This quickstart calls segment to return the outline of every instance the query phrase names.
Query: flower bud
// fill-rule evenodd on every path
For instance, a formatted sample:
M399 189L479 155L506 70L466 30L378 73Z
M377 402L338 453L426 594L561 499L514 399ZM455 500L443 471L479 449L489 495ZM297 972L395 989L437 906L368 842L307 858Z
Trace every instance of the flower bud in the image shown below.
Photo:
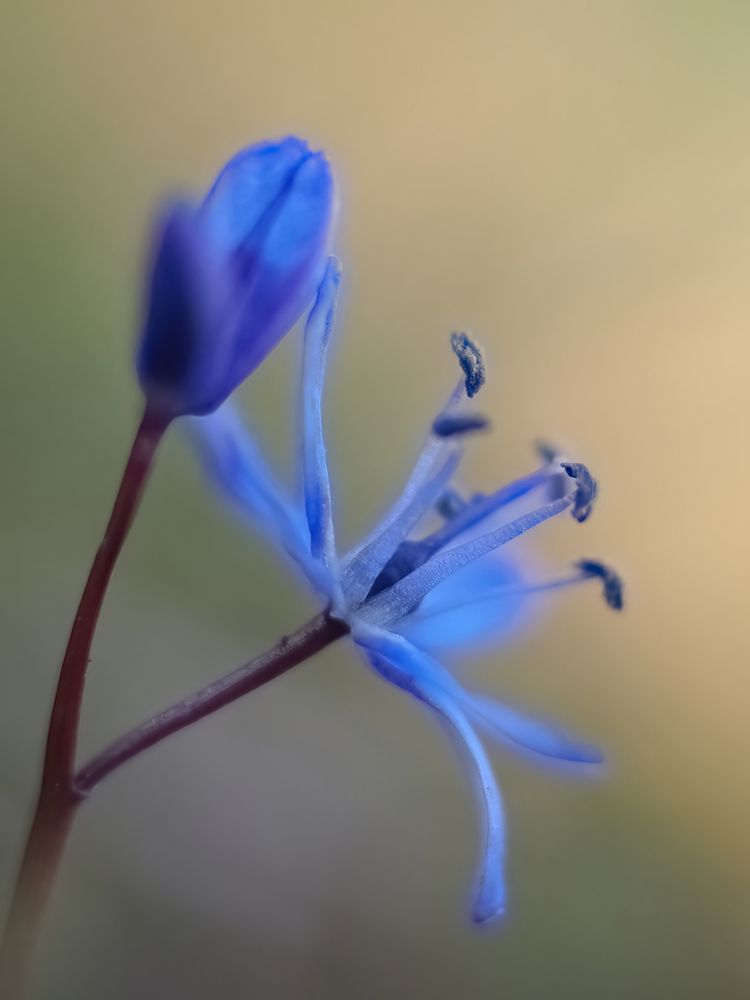
M157 240L145 323L137 356L137 372L149 405L164 416L201 415L214 411L264 359L299 318L314 296L326 261L334 201L331 171L324 154L311 152L304 141L293 137L255 145L237 154L220 173L201 206L175 202L166 211Z

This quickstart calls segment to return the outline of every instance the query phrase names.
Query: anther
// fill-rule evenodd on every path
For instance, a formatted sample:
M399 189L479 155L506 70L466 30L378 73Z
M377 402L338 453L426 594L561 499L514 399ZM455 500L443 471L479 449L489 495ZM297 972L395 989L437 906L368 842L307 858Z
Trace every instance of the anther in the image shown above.
M576 564L581 571L588 576L600 578L603 585L603 596L608 606L615 610L622 610L624 603L623 593L624 589L623 581L614 570L597 560L583 559Z
M489 425L488 419L479 414L464 414L456 412L444 412L436 417L432 426L432 432L437 436L442 438L477 432L487 429Z
M458 360L464 374L466 392L469 398L474 397L485 382L486 372L480 349L465 333L453 332L451 336L451 346Z
M573 516L577 521L582 522L586 520L590 514L598 491L598 486L585 465L580 463L562 462L561 466L569 476L576 481L576 487L572 512Z
M442 495L435 504L435 508L438 514L447 520L449 520L454 517L467 506L467 501L463 499L455 489L449 488Z

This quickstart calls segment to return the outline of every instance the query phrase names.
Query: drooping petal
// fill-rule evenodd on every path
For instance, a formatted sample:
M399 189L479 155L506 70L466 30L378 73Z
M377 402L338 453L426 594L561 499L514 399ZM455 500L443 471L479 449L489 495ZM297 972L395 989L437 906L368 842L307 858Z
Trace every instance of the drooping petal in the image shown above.
M231 403L227 402L215 412L205 417L189 419L186 425L208 477L237 512L287 553L316 589L330 597L333 583L324 567L311 556L307 525L301 512L293 506L286 492L276 479L257 444Z
M513 746L542 757L575 764L601 764L605 757L598 748L573 737L556 724L535 718L494 699L481 695L465 692L461 704L474 720L482 724L492 734Z
M483 842L472 916L476 923L487 923L502 915L505 908L504 858L505 844L504 819L501 796L488 758L477 736L457 702L432 676L432 672L413 646L405 640L378 629L365 626L352 630L354 639L365 651L371 663L384 678L424 703L446 724L458 750L469 766L482 808L483 824Z
M335 543L331 491L322 415L322 398L328 346L334 323L336 302L341 275L340 267L336 258L330 258L317 298L307 322L305 333L301 393L301 441L304 499L313 557L332 569L336 563Z
M519 566L508 558L497 553L493 553L468 565L446 579L427 594L413 613L400 620L394 627L418 646L433 652L460 648L463 652L485 643L495 645L522 626L528 616L528 603L521 588L522 578Z
M382 629L372 629L358 622L352 632L355 641L361 644L375 643L384 657L409 669L410 674L438 688L477 723L482 725L491 735L502 740L510 749L530 751L537 756L534 761L540 764L539 757L579 764L597 764L603 762L603 755L599 749L568 734L555 723L536 718L491 697L467 691L446 667L427 652L401 635Z

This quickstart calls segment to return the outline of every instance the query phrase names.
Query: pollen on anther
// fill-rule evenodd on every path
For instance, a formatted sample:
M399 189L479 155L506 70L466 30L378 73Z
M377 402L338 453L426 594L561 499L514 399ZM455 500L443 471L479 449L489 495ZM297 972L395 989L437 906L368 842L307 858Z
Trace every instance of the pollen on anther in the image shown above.
M609 607L615 610L622 610L624 603L623 591L624 587L622 579L612 568L597 560L583 559L576 564L581 571L588 576L599 578L602 582L604 599Z
M451 336L451 345L465 376L465 386L467 395L470 399L479 391L486 379L486 371L481 352L476 343L471 340L465 332L453 332Z
M562 462L561 466L569 476L576 481L576 487L572 512L573 516L577 521L582 522L588 518L592 510L594 501L598 491L598 485L585 465L581 463Z

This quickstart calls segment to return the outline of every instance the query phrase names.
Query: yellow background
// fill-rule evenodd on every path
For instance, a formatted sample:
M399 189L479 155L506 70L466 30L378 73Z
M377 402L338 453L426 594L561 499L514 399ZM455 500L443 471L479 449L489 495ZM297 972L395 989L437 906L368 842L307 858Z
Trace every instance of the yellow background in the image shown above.
M563 442L593 467L603 486L597 514L580 529L569 518L540 530L532 549L542 566L601 555L626 575L628 612L609 615L592 588L541 602L538 624L480 663L468 679L567 724L608 749L610 772L604 783L570 783L494 753L509 809L510 916L499 930L477 934L464 920L477 836L472 802L448 744L412 703L375 679L345 644L136 762L105 785L81 813L41 945L35 998L488 998L746 997L750 981L748 953L748 497L748 266L750 262L750 6L729 0L509 2L101 2L7 4L0 22L0 289L2 473L2 667L0 671L0 906L4 906L29 813L54 676L75 602L105 519L141 403L131 370L151 216L165 193L202 191L222 162L243 143L295 131L330 152L342 191L338 247L347 272L327 412L342 535L354 539L395 492L427 424L456 374L445 344L450 329L468 327L488 350L492 378L481 402L496 431L476 444L468 464L473 485L486 489L530 466L529 442L541 434ZM207 491L179 433L170 435L108 599L91 670L82 749L89 753L145 715L273 642L316 608L263 544L226 519ZM297 335L292 335L242 393L272 453L289 454Z

